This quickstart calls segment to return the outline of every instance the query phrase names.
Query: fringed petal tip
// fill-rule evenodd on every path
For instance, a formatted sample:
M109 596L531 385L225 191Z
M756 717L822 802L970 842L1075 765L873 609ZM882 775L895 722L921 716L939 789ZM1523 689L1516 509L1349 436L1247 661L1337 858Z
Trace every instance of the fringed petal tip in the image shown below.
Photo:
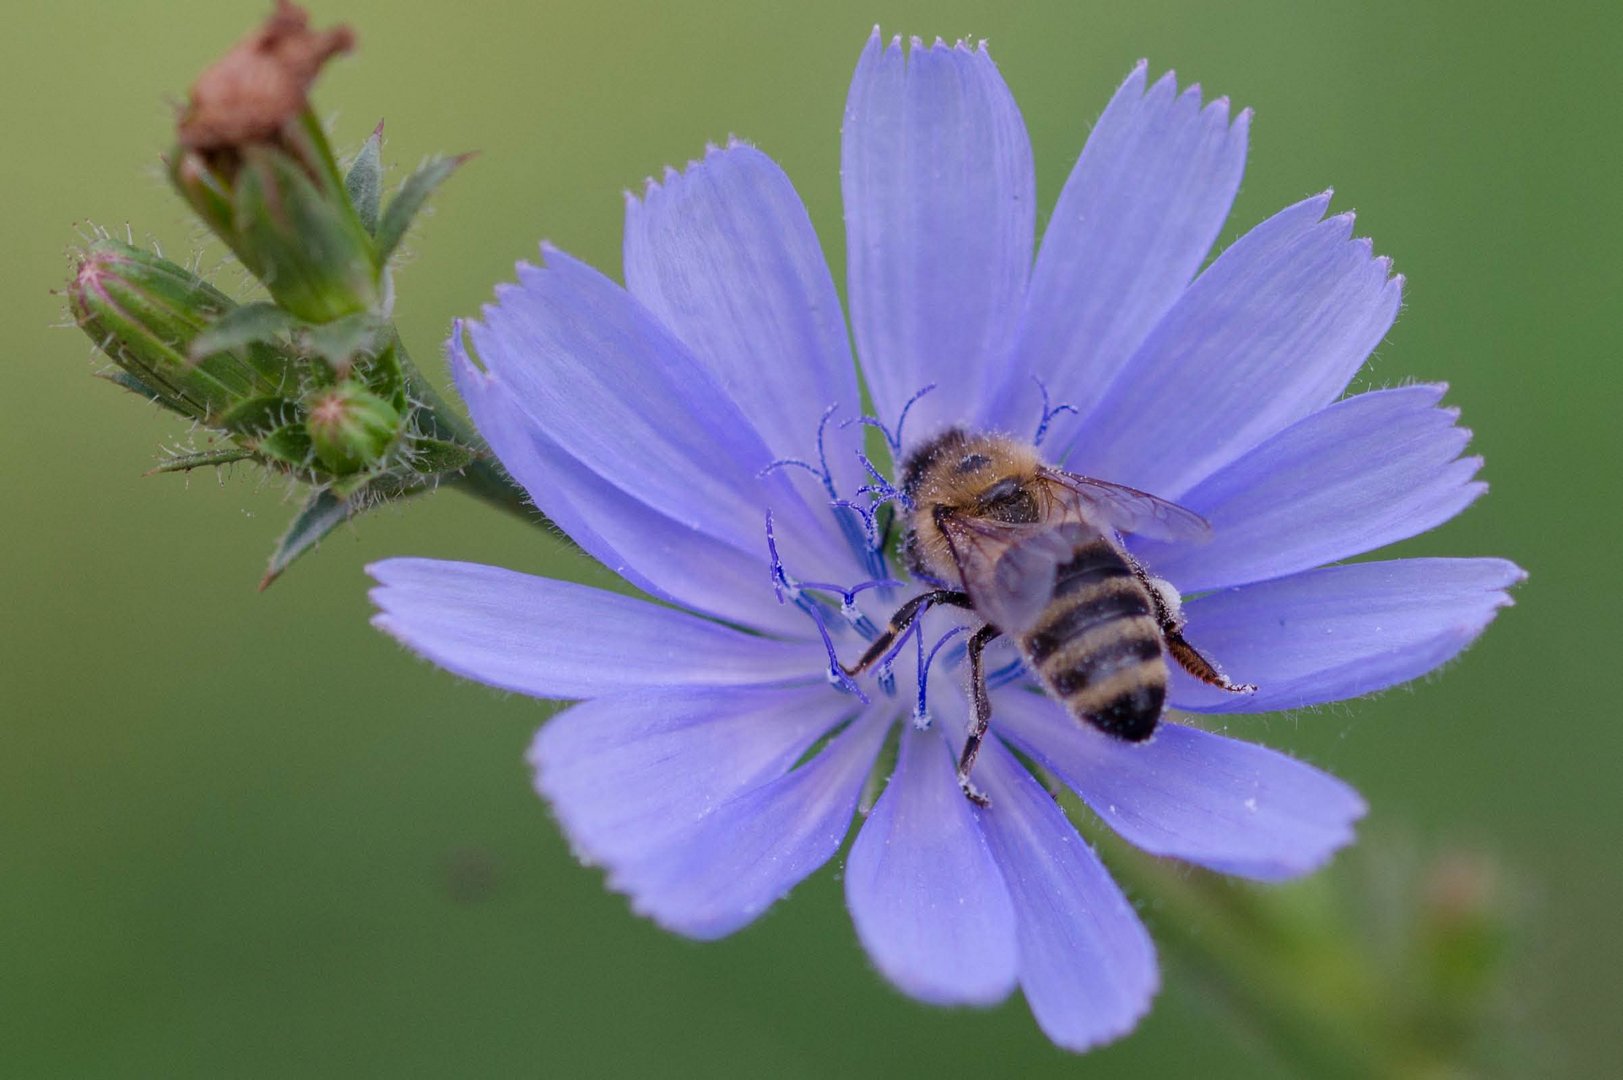
M941 36L937 35L927 43L923 35L894 33L887 41L880 25L875 24L865 46L865 53L882 50L888 57L894 55L905 60L911 58L914 53L937 53L946 52L983 57L991 60L988 39L974 37L953 39L951 43Z

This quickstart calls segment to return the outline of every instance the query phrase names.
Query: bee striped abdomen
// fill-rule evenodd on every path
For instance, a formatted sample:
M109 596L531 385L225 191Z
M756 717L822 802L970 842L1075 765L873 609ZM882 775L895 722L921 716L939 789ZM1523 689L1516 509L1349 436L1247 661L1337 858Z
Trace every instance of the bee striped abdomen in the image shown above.
M1022 652L1043 683L1074 715L1113 735L1137 742L1152 734L1165 700L1167 675L1160 634L1149 595L1121 555L1108 541L1102 539L1080 546L1070 560L1058 567L1053 598L1036 623L1021 636Z

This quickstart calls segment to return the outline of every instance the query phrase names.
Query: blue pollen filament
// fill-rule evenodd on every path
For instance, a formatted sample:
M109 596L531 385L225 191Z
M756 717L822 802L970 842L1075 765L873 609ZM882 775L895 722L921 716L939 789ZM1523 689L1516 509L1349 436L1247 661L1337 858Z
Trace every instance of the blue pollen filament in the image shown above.
M958 636L969 631L967 626L959 625L952 628L939 638L926 657L924 649L924 637L922 632L915 634L918 655L917 697L912 719L915 728L922 730L928 729L932 721L928 708L927 690L929 670L939 652L951 641Z
M818 478L843 534L871 577L849 587L830 582L801 580L789 572L779 550L772 511L765 512L765 530L773 589L779 604L792 604L814 622L828 659L826 675L830 685L871 705L871 700L842 664L835 642L836 634L848 632L868 643L879 637L880 629L857 605L857 598L868 590L892 591L907 584L888 575L885 551L894 514L881 518L880 512L887 506L911 512L913 503L862 450L854 451L867 479L849 498L841 498L828 462L825 434L838 406L829 406L822 414L817 429L815 462L797 458L781 458L770 463L758 474L764 476L783 468L798 468ZM922 612L873 666L876 683L887 698L896 695L894 663L911 636L916 653L917 691L911 722L921 729L929 728L928 673L941 651L967 631L967 626L955 625L926 649ZM936 388L932 383L921 389L903 406L894 431L870 415L840 424L842 428L858 423L880 430L893 455L900 454L905 423L914 403ZM1018 677L1024 666L1018 660L990 674L998 686ZM1047 393L1039 381L1044 403L1038 439L1045 433L1050 418L1072 407L1049 408ZM960 645L947 660L961 662L964 651Z
M862 416L853 421L846 421L842 427L854 422L877 429L881 433L893 455L900 455L904 426L910 410L917 401L935 389L937 384L932 383L926 385L914 394L902 407L894 432L876 417Z
M796 467L803 469L819 479L831 500L837 499L837 493L827 461L825 446L825 434L828 423L838 408L838 404L831 404L824 411L819 421L816 438L816 445L818 462L815 466L805 460L796 458L780 458L770 463L756 475L763 477L781 468Z
M1051 421L1056 417L1065 413L1079 416L1079 411L1073 406L1065 403L1050 408L1050 397L1045 384L1034 373L1031 380L1036 383L1042 398L1042 414L1033 439L1033 445L1040 446L1045 438Z
M797 458L780 458L770 463L756 475L763 477L782 468L800 468L819 480L835 513L836 520L848 544L875 579L886 577L883 542L873 520L872 510L840 497L827 459L826 434L828 424L838 409L838 404L831 404L824 411L819 420L816 438L816 464Z

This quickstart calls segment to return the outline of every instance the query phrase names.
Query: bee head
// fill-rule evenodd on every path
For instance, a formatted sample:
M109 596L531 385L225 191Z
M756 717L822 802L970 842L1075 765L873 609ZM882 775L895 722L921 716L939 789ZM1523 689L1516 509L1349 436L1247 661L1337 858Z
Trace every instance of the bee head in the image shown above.
M915 448L904 460L900 472L900 490L911 499L916 502L927 477L933 476L944 462L953 462L952 468L956 468L981 455L970 447L971 437L962 428L949 428Z
M995 510L1017 498L1024 487L1035 477L1039 462L1035 448L1005 436L993 434L974 434L953 427L922 444L903 461L900 488L915 505L929 505L933 512L945 509L1001 517Z
M953 427L918 446L902 463L899 487L913 505L903 554L910 569L942 581L956 581L958 571L940 526L945 517L957 514L1012 523L1035 523L1040 512L1035 486L1041 465L1035 446L1000 434L972 433Z

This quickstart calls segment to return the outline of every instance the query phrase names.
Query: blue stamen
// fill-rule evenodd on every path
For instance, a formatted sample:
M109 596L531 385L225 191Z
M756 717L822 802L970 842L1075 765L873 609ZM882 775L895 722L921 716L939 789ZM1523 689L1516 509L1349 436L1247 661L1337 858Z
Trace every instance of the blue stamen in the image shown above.
M845 673L839 659L819 608L813 604L803 608L812 616L824 644L829 661L827 677L831 684L856 696L864 705L871 704L871 700L861 689L852 678Z
M774 460L756 474L757 478L763 478L782 468L793 467L803 468L828 486L829 482L826 473L804 460L796 458L780 458Z
M909 512L915 508L911 498L894 486L863 452L857 451L857 457L874 482L858 488L856 493L870 495L869 511L875 511L888 502L896 502Z
M1032 380L1036 383L1042 398L1042 415L1033 440L1034 445L1040 446L1046 435L1051 421L1057 416L1067 412L1076 415L1080 415L1078 411L1073 405L1065 404L1050 408L1050 398L1045 385L1036 375L1031 375Z
M830 504L833 509L844 509L852 511L860 517L864 536L863 551L873 552L877 547L878 532L873 508L859 504L851 500L837 499Z
M912 718L915 729L922 731L931 727L932 719L928 711L925 687L927 679L927 662L925 657L922 632L915 635L917 652L916 669L918 684L918 692ZM915 622L915 626L922 621L922 611L919 618Z
M763 477L781 468L788 467L800 467L819 479L830 499L836 498L837 494L825 449L825 435L828 422L838 408L838 404L830 404L824 411L819 422L816 439L817 456L819 464L815 466L804 460L796 458L781 458L772 462L756 475Z
M888 697L895 697L895 673L890 664L884 663L879 666L876 673L877 682L882 692Z
M840 614L867 640L872 640L879 635L877 628L870 618L855 606L855 597L867 589L900 587L905 583L892 579L875 579L863 582L849 589L830 583L805 581L798 583L799 589L814 590L837 594L841 597Z
M922 730L929 727L931 719L927 706L927 683L930 666L945 645L954 638L970 629L962 624L954 627L941 637L933 647L927 657L923 654L923 634L918 635L919 664L918 677L918 695L913 717L914 725Z
M834 499L829 505L836 511L849 510L857 515L835 513L836 518L849 545L858 558L862 560L866 570L875 578L884 578L887 574L883 550L874 538L877 532L866 509L847 500Z
M920 612L914 623L902 632L893 643L891 647L881 659L880 664L884 666L892 665L904 646L910 638L918 638L922 636L920 628L923 612Z
M914 404L921 398L936 388L936 384L932 383L925 386L911 397L904 405L899 415L894 433L881 421L873 416L860 416L855 422L877 429L882 435L893 454L899 454L902 446L902 438L906 420Z
M788 576L780 558L775 539L773 515L770 509L766 513L765 524L766 536L771 562L771 572L775 594L780 605L789 599L800 600L800 589Z
M856 511L860 520L855 520L848 514L835 513L835 518L848 544L873 577L885 577L884 555L876 550L881 546L877 539L877 531L872 522L867 520L863 508L839 497L827 456L826 437L828 425L838 410L838 404L832 404L825 409L819 420L816 438L816 464L801 458L787 457L774 460L758 473L757 477L764 477L781 469L798 468L815 477L822 486L834 509L850 509Z

